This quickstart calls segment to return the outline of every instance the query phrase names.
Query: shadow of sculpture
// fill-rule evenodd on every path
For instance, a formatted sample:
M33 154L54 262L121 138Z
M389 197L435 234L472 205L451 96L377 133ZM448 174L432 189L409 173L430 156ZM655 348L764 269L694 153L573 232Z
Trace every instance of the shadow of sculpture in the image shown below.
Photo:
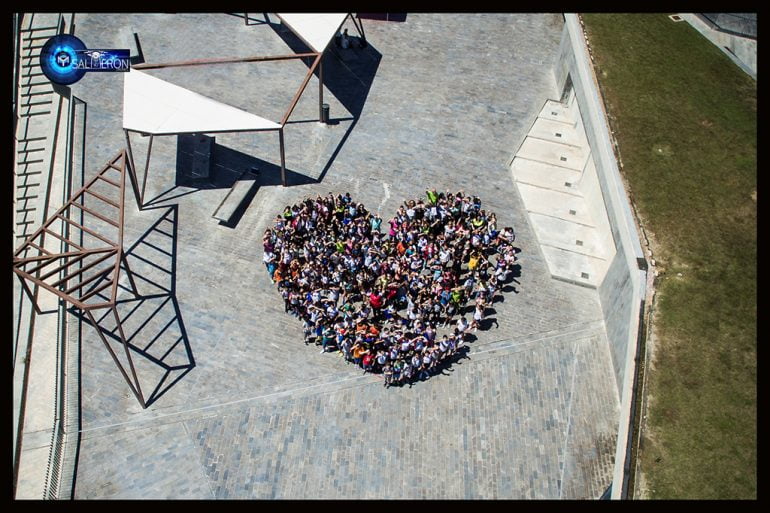
M176 296L176 278L178 206L164 207L165 213L124 253L139 291L139 296L133 296L130 286L120 283L119 287L125 291L131 293L131 297L117 300L116 306L128 347L137 358L132 357L140 386L145 390L150 386L152 391L144 397L148 407L161 397L195 367L195 361ZM109 311L96 318L96 328L119 349L122 344L117 324ZM88 318L77 310L72 311L85 322L91 324Z
M342 106L352 116L353 120L325 165L317 180L319 184L323 179L358 122L378 69L382 56L369 42L363 47L355 42L358 38L354 38L354 43L350 48L344 49L339 47L332 40L321 61L324 88L333 95ZM271 21L270 26L281 39L296 53L303 53L312 51L303 41L284 25ZM313 61L309 60L302 60L309 68ZM343 117L331 112L331 119ZM315 75L319 74L316 68Z

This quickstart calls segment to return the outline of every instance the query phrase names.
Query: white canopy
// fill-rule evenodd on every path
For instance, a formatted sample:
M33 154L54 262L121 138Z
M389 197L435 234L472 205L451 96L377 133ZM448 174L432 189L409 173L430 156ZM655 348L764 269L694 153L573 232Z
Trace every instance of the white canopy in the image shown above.
M154 135L168 135L186 133L202 133L271 130L280 129L282 125L233 107L136 70L132 70L124 74L124 93L123 128Z
M315 52L322 53L331 41L339 31L349 13L277 13L277 15L282 21L286 25Z

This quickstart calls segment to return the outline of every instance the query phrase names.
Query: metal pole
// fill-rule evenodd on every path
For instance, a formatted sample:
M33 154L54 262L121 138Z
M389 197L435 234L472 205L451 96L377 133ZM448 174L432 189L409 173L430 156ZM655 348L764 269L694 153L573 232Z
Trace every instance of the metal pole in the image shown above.
M353 22L354 26L359 33L361 37L362 47L365 47L367 44L366 39L363 28L363 23L361 19L359 17L358 21L358 25L356 22L356 17L354 17L351 12L349 16ZM360 29L359 27L360 24Z
M235 58L223 58L201 59L176 62L137 64L131 68L139 70L175 67L192 66L214 64L243 63L248 62L263 62L285 60L289 60L307 57L315 57L316 53L309 52L303 53L286 55L266 56L258 56Z
M322 60L320 60L318 66L319 91L319 121L324 121L323 110L323 75Z
M17 274L21 282L23 288L27 294L31 303L32 303L33 307L38 314L42 314L42 311L37 304L36 296L29 287L23 277Z
M302 83L293 98L290 105L280 123L283 127L287 121L305 89L309 81L320 61L322 53L313 54L315 58Z
M287 186L285 174L285 154L284 139L283 126L279 130L280 155L281 161L281 176L282 186L285 187Z
M143 205L143 200L145 193L146 184L148 173L150 159L154 135L150 134L150 138L147 153L146 165L145 167L142 185L141 194L140 198Z
M138 181L135 172L134 160L128 130L124 129L125 136L126 140L129 160L129 175L131 179L132 187L134 191L137 204L139 210L142 210L143 205L138 187Z

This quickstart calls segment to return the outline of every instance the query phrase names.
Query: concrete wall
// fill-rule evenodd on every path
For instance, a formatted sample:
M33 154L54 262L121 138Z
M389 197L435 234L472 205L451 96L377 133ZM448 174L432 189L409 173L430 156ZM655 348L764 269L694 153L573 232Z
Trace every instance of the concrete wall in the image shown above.
M757 80L757 40L728 33L722 32L718 30L696 14L690 13L681 13L678 15L721 50L742 69L753 78Z
M557 86L563 89L569 76L576 96L586 134L591 150L616 251L599 291L620 400L620 413L614 475L611 498L621 498L625 488L629 436L632 431L631 425L634 399L635 360L638 343L640 312L645 295L645 272L639 269L639 260L644 258L635 223L614 154L602 101L596 83L581 24L577 15L567 13L565 17L565 25L557 59L554 68L554 76Z
M600 269L595 269L603 281L617 251L603 198L603 193L594 160L594 153L592 149L590 155L585 164L578 187L584 198L591 217L595 225L600 247L604 248L603 257L607 260ZM588 140L579 103L573 86L570 96L570 107L576 114L576 128L584 139ZM588 147L593 148L589 142Z

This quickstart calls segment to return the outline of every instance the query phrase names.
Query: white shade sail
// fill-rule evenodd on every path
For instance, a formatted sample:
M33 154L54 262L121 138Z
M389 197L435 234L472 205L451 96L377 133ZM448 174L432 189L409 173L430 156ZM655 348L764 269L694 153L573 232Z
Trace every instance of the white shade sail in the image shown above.
M277 13L277 15L282 21L286 25L315 52L322 53L331 41L339 31L349 13Z
M280 124L274 122L204 96L137 70L132 70L124 74L123 128L130 130L156 135L268 130L276 130L281 128Z

